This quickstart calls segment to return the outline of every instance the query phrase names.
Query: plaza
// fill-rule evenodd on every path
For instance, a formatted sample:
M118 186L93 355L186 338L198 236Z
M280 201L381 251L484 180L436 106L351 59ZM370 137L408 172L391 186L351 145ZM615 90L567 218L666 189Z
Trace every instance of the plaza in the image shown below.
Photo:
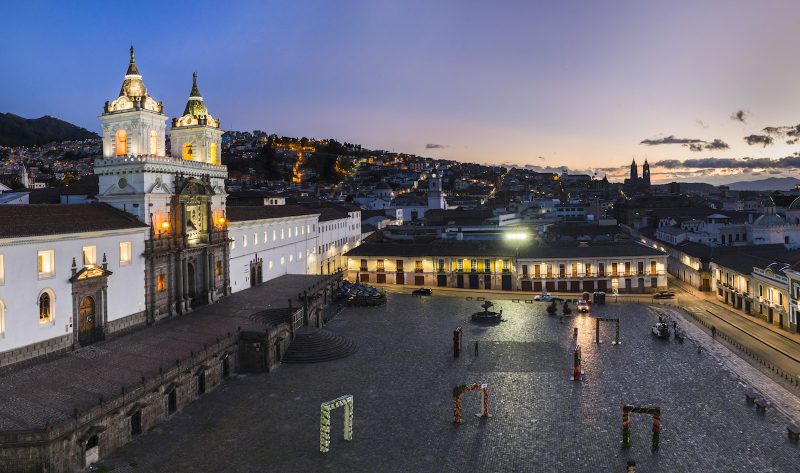
M506 320L498 325L479 326L469 322L469 315L479 309L479 302L461 297L435 295L431 298L389 293L387 306L376 308L347 308L333 319L325 328L358 343L359 351L347 358L318 364L285 364L269 374L236 376L102 461L98 467L111 472L144 472L443 471L549 471L601 472L624 471L628 460L635 460L640 471L774 472L795 471L799 448L785 437L788 419L773 408L760 415L743 397L748 387L691 339L683 343L656 340L649 332L658 315L650 308L636 304L611 304L593 308L589 316L558 317L546 315L546 304L496 300ZM319 453L320 404L348 393L354 397L353 441L342 439L343 408L332 412L330 453ZM662 426L659 450L651 452L651 416L635 414L631 416L632 445L622 450L622 405L660 406ZM462 425L453 424L452 394L454 386L466 383L488 383L490 418L479 418L480 394L463 395L464 415ZM576 326L583 356L584 380L571 382L573 330ZM601 325L601 345L595 345L595 322L592 316L621 318L621 346L614 346L614 324ZM453 358L452 340L455 327L462 326L464 346L460 358ZM479 355L473 353L476 339L479 343Z

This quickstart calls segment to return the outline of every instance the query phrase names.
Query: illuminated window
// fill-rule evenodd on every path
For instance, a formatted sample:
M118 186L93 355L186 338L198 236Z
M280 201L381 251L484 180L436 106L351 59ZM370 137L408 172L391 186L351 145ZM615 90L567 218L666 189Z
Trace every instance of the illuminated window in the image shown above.
M127 149L127 135L126 130L122 129L117 130L115 137L116 150L115 154L118 156L123 156L127 155L128 150Z
M290 254L289 257L289 262L291 263L293 260L293 254Z
M185 160L192 160L193 151L193 147L192 143L186 143L183 145L182 158Z
M211 142L209 146L209 162L212 164L216 164L218 163L217 156L217 146L216 142Z
M256 245L258 244L257 233L254 233L253 236L253 244Z
M120 242L119 249L120 252L119 261L120 266L124 266L130 264L132 260L132 246L130 241L125 242Z
M158 140L157 137L157 133L154 129L149 132L149 154L154 156L157 155L157 150L158 152L157 145Z
M247 235L243 235L242 240L243 244L243 248L246 248L248 244L247 237Z
M415 272L423 272L423 261L419 260L416 260L415 263Z
M157 292L162 292L166 291L166 279L164 274L163 273L159 273L158 275L157 273Z
M235 239L231 239L230 244L230 249L233 250L236 248L236 243Z
M39 298L39 322L43 324L52 322L53 318L53 297L51 291L47 290L42 292Z
M265 231L264 230L263 241L266 243L268 240L268 233L269 232Z
M91 266L96 265L96 246L88 246L83 248L83 266Z
M284 230L282 227L281 232L281 237L279 238L284 239Z
M279 264L284 265L285 263L285 257L281 257L281 263Z
M272 269L273 265L273 261L271 260L270 260L268 265L269 269Z
M54 250L43 250L38 252L38 274L39 278L51 277L55 275L54 262Z
M223 270L222 261L217 261L215 267L215 275L218 276L222 276Z
M0 285L4 285L4 257L1 253L0 256Z
M377 265L377 271L384 271L384 265L385 261L383 259L379 259L376 261Z
M272 233L272 240L275 241L276 239L276 230L273 230Z
M5 331L5 327L4 323L5 319L5 308L4 304L2 300L0 300L0 338L4 337Z

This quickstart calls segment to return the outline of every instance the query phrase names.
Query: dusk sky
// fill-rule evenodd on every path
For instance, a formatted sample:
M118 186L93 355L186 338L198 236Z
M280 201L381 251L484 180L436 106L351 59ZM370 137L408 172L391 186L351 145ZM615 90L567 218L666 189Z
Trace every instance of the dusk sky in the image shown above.
M195 69L206 104L225 130L262 130L290 136L329 137L377 148L472 162L564 167L620 177L618 167L649 158L655 182L676 179L713 182L798 174L799 163L796 127L800 120L800 62L798 58L800 10L796 1L499 1L218 1L173 2L140 0L135 2L2 2L0 110L32 118L50 114L97 132L103 103L117 96L126 69L130 44L135 45L137 62L151 96L164 102L166 114L172 117L182 113Z

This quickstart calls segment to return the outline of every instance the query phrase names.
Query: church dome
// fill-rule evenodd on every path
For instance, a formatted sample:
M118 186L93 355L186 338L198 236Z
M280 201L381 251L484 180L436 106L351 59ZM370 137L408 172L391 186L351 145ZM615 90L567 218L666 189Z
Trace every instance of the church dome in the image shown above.
M143 82L135 61L134 48L130 47L130 59L129 66L123 81L118 98L111 102L106 102L104 112L108 113L136 109L141 109L153 111L158 113L162 113L162 104L151 98Z
M210 115L197 86L197 74L193 72L193 83L183 116L173 120L173 127L194 126L199 125L210 126L215 128L219 128L219 121L215 119Z
M800 210L800 197L796 197L789 206L788 209L793 210Z
M779 226L784 225L785 223L784 219L778 214L771 213L762 215L754 221L754 226L762 227Z

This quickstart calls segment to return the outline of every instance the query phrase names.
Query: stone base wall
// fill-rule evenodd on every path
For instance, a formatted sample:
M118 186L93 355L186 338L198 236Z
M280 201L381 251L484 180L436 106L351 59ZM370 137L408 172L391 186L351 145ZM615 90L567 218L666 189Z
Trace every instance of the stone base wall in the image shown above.
M122 318L107 322L105 330L105 334L106 338L113 338L128 333L145 326L146 322L146 312L142 311Z
M73 345L73 339L72 334L66 334L61 336L14 349L0 353L0 372L43 361L49 358L54 357L72 349Z
M199 387L203 385L203 391L208 392L218 387L223 381L224 363L228 365L227 372L231 374L238 370L237 347L237 335L234 334L166 371L127 388L113 399L99 400L97 405L83 412L77 412L74 419L41 431L29 432L0 432L0 473L70 473L86 469L87 442L96 441L100 461L115 450L129 442L135 436L132 427L133 419L140 418L141 434L145 433L170 417L169 406L170 392L175 391L175 413L202 396Z

